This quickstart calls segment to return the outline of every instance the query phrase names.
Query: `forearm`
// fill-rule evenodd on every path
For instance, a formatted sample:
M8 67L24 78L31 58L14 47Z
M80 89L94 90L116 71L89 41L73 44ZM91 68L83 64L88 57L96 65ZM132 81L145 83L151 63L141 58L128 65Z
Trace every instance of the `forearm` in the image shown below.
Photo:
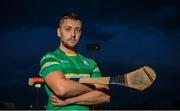
M92 91L88 93L86 93L76 97L68 98L66 101L71 104L75 104L86 105L95 105L99 104L106 103L110 102L110 96L107 94L103 92L97 90L93 90L95 91Z
M82 84L81 84L72 80L66 80L62 81L63 83L63 85L62 85L65 91L66 92L62 95L59 96L64 97L71 97L78 96L82 94L87 93L94 90L94 86L92 85L87 85L89 86Z

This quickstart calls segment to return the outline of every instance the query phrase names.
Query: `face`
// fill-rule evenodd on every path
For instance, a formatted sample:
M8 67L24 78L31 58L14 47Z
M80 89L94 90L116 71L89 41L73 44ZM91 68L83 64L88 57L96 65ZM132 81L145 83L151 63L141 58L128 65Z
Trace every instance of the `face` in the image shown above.
M60 26L57 30L58 37L62 38L61 39L61 45L66 48L68 49L72 49L76 47L79 42L81 34L81 31L82 25L80 20L66 19L64 19Z

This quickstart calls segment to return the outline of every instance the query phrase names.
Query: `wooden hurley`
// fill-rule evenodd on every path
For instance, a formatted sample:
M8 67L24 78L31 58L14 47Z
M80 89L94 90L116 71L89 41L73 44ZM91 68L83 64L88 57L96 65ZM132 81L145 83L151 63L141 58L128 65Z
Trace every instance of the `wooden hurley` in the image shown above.
M145 66L143 67L138 69L134 71L127 73L123 75L120 75L112 77L107 77L91 78L72 78L70 79L80 82L78 83L93 84L97 84L112 85L110 84L116 85L120 85L125 86L131 88L132 88L143 91L144 90L150 86L154 82L156 78L156 74L154 70L151 68L147 66ZM41 83L45 83L45 81L40 77L36 77L32 78L29 78L28 82L29 86L33 86L34 84Z

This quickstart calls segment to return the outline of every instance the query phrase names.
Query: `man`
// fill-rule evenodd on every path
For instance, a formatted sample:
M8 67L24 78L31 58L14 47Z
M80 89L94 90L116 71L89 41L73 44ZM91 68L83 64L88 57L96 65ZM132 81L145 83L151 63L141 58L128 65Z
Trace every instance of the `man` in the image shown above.
M50 52L43 56L40 63L41 69L40 74L44 79L46 83L45 87L48 97L48 102L47 109L54 110L89 110L90 106L98 104L106 103L110 101L110 96L106 93L108 89L108 87L104 85L100 85L96 84L93 85L81 84L75 81L66 78L78 78L101 77L101 74L99 69L96 63L91 59L86 58L80 54L76 51L76 47L78 44L80 40L82 28L82 22L80 18L77 14L73 13L70 13L63 16L62 17L60 21L59 26L57 29L57 34L60 39L60 47L53 52Z

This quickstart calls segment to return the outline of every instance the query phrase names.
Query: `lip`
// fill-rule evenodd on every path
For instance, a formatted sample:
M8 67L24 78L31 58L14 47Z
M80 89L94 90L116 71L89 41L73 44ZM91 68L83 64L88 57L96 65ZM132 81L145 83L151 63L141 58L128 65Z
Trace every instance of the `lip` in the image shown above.
M75 40L69 40L69 42L73 43L77 43L76 42Z

